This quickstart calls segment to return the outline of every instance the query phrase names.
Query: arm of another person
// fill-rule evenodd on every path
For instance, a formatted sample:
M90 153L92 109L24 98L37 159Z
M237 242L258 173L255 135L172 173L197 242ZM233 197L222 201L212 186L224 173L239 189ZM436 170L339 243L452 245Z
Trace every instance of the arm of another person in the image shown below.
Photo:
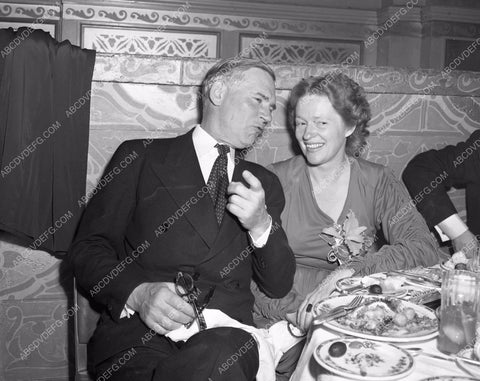
M98 303L106 307L112 318L118 321L129 297L133 291L141 286L145 278L143 273L134 264L135 259L131 256L120 259L118 253L123 251L125 231L135 208L138 180L143 164L145 152L145 148L142 141L131 141L122 143L113 156L106 168L101 181L87 207L80 222L75 239L69 250L69 260L72 265L75 277L82 288ZM178 308L191 313L191 317L183 319L186 323L193 318L191 307L174 293L173 284L158 284L157 287L166 300L161 306L170 313L172 309L165 304L175 304ZM145 236L145 245L149 238ZM154 328L152 323L150 327Z
M261 179L256 177L249 171L244 171L242 175L251 188L246 187L241 183L231 183L228 189L230 196L227 207L229 211L238 217L241 224L255 238L262 234L271 224L270 233L264 246L256 247L252 244L250 248L253 254L253 263L254 279L262 291L269 297L278 298L285 296L291 289L295 272L295 259L287 240L286 235L281 225L280 215L285 205L285 201L281 184L276 176L267 171ZM250 206L246 206L247 202Z
M374 190L374 210L377 228L381 227L384 237L389 244L383 246L376 252L370 252L362 258L355 258L349 266L354 269L356 275L366 275L379 272L397 269L407 269L422 266L428 267L438 263L440 259L437 245L424 220L415 207L403 185L388 168L383 168Z
M437 226L453 241L456 251L468 245L472 239L476 241L474 236L460 219L454 206L447 193L452 186L462 187L469 183L479 181L480 153L480 131L475 131L466 142L462 142L454 146L450 145L440 150L432 150L419 154L408 164L403 174L403 179L412 197L417 203L417 208L426 220L430 228Z

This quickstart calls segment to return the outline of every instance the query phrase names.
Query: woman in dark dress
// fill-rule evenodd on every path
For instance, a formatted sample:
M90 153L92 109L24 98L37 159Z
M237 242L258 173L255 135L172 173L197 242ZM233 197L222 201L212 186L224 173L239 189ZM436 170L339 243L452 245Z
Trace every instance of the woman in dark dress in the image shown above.
M303 330L307 330L312 318L312 305L325 298L333 291L337 280L346 277L366 275L384 271L434 265L439 262L436 242L431 235L425 222L416 209L409 204L410 199L402 183L385 167L359 158L369 148L365 141L368 134L367 126L371 116L369 104L361 87L344 74L336 74L323 77L313 77L303 80L292 89L288 107L288 118L302 152L299 156L272 165L271 169L280 178L287 202L281 217L289 242L296 256L297 270L292 291L284 299L270 299L252 285L256 299L255 312L257 319L272 322L286 318Z

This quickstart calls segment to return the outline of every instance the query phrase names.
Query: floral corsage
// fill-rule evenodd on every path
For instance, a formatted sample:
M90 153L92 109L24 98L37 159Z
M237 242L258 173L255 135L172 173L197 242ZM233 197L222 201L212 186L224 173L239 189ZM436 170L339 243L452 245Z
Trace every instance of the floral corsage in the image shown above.
M327 256L327 260L332 263L338 262L341 265L349 262L354 257L365 254L373 242L371 238L366 235L367 226L359 226L359 223L353 211L351 209L347 214L345 219L342 224L335 224L322 230L320 236L332 247Z

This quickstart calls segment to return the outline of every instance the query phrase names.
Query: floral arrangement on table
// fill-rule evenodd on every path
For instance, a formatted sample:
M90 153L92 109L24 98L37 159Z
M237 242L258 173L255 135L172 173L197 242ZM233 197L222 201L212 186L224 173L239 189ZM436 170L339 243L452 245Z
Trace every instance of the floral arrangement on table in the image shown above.
M340 224L336 223L332 226L323 229L320 236L323 239L332 247L327 256L327 260L332 263L337 262L341 265L350 261L354 257L365 254L373 243L373 241L366 233L367 227L363 226L359 226L359 223L353 211L351 209L347 214L345 220Z

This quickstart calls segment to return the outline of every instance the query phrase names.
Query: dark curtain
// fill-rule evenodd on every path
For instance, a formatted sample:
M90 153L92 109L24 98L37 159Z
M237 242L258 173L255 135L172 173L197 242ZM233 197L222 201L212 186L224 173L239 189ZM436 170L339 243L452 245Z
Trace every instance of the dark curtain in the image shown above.
M95 59L95 51L83 49L72 45L67 41L59 43L45 31L20 28L16 31L10 29L0 29L0 193L0 228L21 237L33 249L42 249L51 252L66 252L74 234L83 206L78 202L85 193L88 145L91 84Z

